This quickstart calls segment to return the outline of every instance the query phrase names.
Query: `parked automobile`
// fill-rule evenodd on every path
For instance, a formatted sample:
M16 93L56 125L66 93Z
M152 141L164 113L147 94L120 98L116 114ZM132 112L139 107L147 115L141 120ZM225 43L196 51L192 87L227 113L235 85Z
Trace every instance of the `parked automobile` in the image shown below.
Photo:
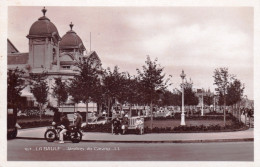
M174 117L175 113L171 111L168 111L165 115L165 117Z
M21 109L17 114L18 117L23 116L27 116L27 114L22 112Z
M13 109L8 109L7 112L7 138L10 139L16 138L18 130L19 129L21 128L17 122L17 118L16 120L15 116L13 112Z
M89 124L104 124L110 121L112 119L107 117L102 116L100 117L96 117L93 119L91 119L93 120L87 123Z

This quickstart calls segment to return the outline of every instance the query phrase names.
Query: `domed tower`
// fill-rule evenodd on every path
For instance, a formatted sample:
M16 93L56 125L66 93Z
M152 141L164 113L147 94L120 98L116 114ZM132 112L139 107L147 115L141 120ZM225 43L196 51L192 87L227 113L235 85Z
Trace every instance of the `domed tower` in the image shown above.
M29 40L29 64L33 72L40 72L44 70L47 71L57 71L58 69L59 68L54 68L54 64L59 64L59 52L59 42L61 38L60 37L58 31L56 27L45 15L47 11L44 6L42 10L43 14L43 16L41 17L35 22L32 25L27 36Z
M74 25L72 23L68 26L70 26L70 29L61 39L59 47L60 47L60 61L61 69L71 69L72 65L77 61L82 61L83 54L86 49L81 39L76 33L77 32L73 31L73 27Z

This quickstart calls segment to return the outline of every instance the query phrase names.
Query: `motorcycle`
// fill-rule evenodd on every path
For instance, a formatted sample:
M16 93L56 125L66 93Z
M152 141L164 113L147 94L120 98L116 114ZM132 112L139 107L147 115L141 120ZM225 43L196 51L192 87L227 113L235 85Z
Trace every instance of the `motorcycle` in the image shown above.
M72 126L74 125L70 126L69 130L64 134L64 140L69 140L73 142L74 143L79 143L82 139L82 135L81 131L74 126ZM44 136L46 140L46 141L50 142L54 142L55 140L59 140L60 131L63 129L59 126L52 125L52 126L47 127L47 129L44 135Z

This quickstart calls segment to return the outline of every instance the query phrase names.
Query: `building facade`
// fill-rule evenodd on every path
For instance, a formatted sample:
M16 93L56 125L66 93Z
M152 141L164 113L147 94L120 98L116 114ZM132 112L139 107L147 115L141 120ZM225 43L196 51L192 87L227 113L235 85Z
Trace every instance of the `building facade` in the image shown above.
M46 11L45 6L42 10L43 15L31 25L27 37L29 41L29 49L28 53L20 53L16 47L12 43L9 39L7 40L8 50L8 69L13 69L17 67L24 70L28 76L29 73L37 74L38 73L47 72L48 77L47 78L50 94L48 98L50 105L57 106L57 101L52 95L52 88L54 84L54 78L61 77L64 82L73 77L78 73L76 64L83 61L88 59L90 57L95 57L95 60L101 65L101 61L100 59L95 51L91 51L87 52L85 47L81 39L73 29L73 25L71 22L66 33L61 38L57 28L46 15L47 9ZM74 109L71 105L71 97L67 100L67 105L63 106L62 110L70 112L74 110L78 110L85 112L85 110L80 108L80 104L74 104ZM22 92L22 96L33 98L28 85ZM97 110L97 105L94 103L90 103L89 106L90 106L89 111L93 112Z

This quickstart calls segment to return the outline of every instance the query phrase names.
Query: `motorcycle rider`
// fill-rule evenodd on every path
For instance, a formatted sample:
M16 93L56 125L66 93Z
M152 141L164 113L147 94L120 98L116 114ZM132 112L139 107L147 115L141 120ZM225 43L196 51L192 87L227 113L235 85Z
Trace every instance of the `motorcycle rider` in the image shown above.
M63 144L64 142L63 137L65 136L63 136L67 131L69 128L70 123L67 117L67 114L64 114L63 112L62 116L60 124L62 124L59 126L63 129L60 131L59 139L60 137L60 142L59 143Z
M58 108L54 108L54 113L52 125L54 125L56 128L58 126L61 120L60 119L61 116L60 115L59 109Z

